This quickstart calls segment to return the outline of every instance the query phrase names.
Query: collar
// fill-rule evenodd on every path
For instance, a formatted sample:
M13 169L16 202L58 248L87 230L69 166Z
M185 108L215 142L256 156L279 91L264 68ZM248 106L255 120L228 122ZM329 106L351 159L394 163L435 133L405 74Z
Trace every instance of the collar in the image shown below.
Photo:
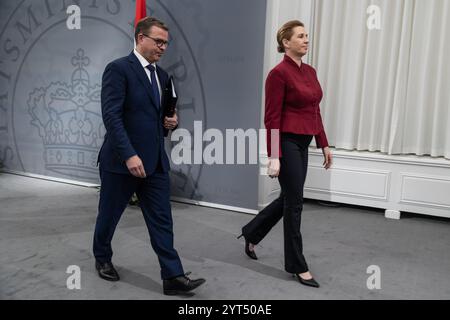
M302 63L300 67L298 65L293 59L286 54L285 53L283 61L288 63L298 68L301 68L304 64L303 60Z
M138 59L143 68L147 68L148 64L149 66L150 64L136 49L134 49L134 53ZM151 63L155 69L156 71L156 63Z

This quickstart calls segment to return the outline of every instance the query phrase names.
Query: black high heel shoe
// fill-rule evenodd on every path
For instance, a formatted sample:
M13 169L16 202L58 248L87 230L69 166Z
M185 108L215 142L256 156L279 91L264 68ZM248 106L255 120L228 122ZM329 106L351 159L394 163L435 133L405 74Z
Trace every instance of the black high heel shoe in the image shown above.
M255 252L250 250L249 247L250 242L244 237L245 241L245 253L252 259L256 260L258 259L255 253ZM243 235L244 234L241 234L241 235L236 238L239 239L244 236Z
M306 280L302 278L301 278L299 274L293 274L293 277L296 277L301 284L312 287L319 288L320 286L313 278Z

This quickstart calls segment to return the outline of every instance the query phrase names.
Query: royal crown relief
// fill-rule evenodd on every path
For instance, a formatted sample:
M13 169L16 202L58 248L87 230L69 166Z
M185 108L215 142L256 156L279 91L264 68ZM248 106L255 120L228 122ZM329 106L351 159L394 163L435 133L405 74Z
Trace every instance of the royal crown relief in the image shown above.
M102 143L105 131L99 110L101 86L97 84L91 85L89 74L85 68L90 62L83 49L78 49L75 55L71 60L71 64L75 67L69 82L53 82L48 86L34 89L29 95L28 102L28 112L32 119L31 124L38 129L38 133L43 142L45 167L48 170L63 174L75 174L90 177L98 171L96 164L98 151Z

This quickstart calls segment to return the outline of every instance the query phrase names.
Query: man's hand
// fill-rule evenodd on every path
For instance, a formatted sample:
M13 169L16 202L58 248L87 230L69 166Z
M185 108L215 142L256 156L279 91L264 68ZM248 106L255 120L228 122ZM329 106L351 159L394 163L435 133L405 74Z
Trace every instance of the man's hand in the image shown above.
M277 158L271 158L273 159L269 159L268 166L268 173L269 177L273 178L278 177L280 170L280 160Z
M176 112L175 112L173 116L173 117L170 118L166 116L164 119L164 128L168 129L169 130L173 130L178 124L178 118Z
M126 160L126 164L128 169L133 176L140 178L144 178L147 176L146 175L143 164L140 158L136 155L135 155Z
M327 170L331 167L332 163L332 155L330 150L329 147L326 147L322 149L323 154L324 158L324 160L323 164L325 169Z

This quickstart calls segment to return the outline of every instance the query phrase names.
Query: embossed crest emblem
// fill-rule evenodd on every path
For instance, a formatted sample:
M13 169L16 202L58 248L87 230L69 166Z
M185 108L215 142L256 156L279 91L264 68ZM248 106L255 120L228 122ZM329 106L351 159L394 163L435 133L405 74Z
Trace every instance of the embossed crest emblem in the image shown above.
M1 5L10 15L0 33L0 42L4 45L0 51L0 147L0 165L3 169L85 182L99 183L97 158L105 133L101 116L100 95L101 77L106 64L120 57L128 55L133 49L133 29L134 3L127 0L110 0L106 1L80 0L82 26L80 30L69 30L66 26L68 1L50 3L46 0L26 0L22 1L4 0ZM198 26L198 36L188 39L181 26L164 2L157 1L147 8L147 13L158 17L169 25L173 44L161 62L161 66L174 76L180 98L178 102L178 111L183 127L192 130L194 121L202 121L206 124L206 100L199 67L196 59L202 57L202 49L195 56L193 47L202 48L206 31ZM173 193L183 198L199 198L195 193L202 171L202 165L172 166ZM201 8L191 3L176 4L183 7L183 15L195 16ZM171 141L166 141L168 151Z
M52 82L49 86L37 88L29 94L28 105L28 112L32 119L31 124L36 127L44 146L44 152L43 156L47 170L69 175L82 172L96 174L97 170L96 163L98 149L101 145L105 131L100 114L94 111L100 102L100 92L102 87L98 84L92 85L88 73L84 67L88 66L90 62L83 49L78 49L75 56L70 60L74 69L69 83L58 82Z

